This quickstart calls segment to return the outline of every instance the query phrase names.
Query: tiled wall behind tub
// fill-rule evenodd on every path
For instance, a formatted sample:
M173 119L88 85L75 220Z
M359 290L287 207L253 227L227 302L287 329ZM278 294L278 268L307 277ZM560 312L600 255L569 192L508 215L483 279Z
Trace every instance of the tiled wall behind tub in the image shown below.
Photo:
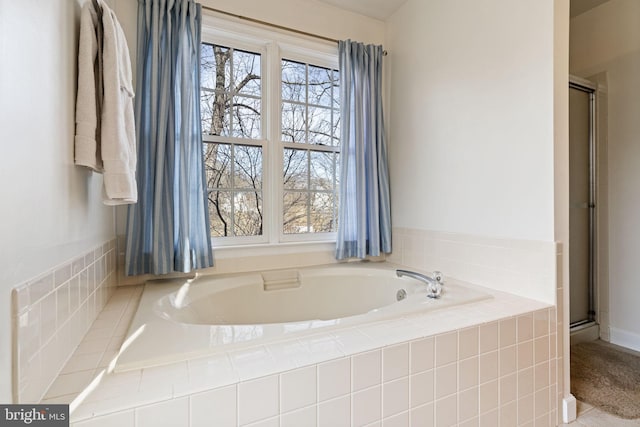
M556 258L557 252L556 243L551 241L536 241L500 238L394 227L393 232L393 253L388 256L386 260L409 267L428 271L439 270L445 275L494 289L554 304L556 297Z
M13 387L14 403L34 403L39 402L52 382L57 376L115 289L116 281L116 243L113 239L14 288L12 292L13 352Z

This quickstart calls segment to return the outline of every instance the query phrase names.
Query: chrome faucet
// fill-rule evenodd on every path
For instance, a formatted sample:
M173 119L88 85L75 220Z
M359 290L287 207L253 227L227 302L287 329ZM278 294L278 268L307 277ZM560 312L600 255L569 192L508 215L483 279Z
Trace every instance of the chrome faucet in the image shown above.
M426 295L430 298L439 298L442 290L443 280L442 272L436 271L432 273L433 277L428 276L424 274L408 270L398 269L396 271L397 277L401 277L406 276L421 281L427 285L428 294Z

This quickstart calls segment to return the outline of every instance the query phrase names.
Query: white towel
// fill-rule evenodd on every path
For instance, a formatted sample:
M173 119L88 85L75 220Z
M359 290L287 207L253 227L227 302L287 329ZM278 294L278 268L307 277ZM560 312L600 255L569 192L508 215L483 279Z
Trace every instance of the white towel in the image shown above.
M86 1L82 8L78 60L78 88L76 110L75 164L88 167L104 175L104 203L110 205L137 203L135 126L134 122L132 77L129 51L124 33L114 13L102 0L96 2Z
M100 0L103 11L103 26L104 36L103 59L104 97L102 108L101 152L104 169L104 181L106 198L103 203L111 205L137 203L137 187L135 175L136 169L136 147L133 102L132 74L128 47L124 33L114 13Z
M101 173L103 167L99 145L100 135L99 123L100 118L98 114L100 108L96 91L99 72L94 68L97 66L98 42L96 28L100 25L98 13L90 1L82 5L78 57L78 87L76 105L75 163L92 169Z

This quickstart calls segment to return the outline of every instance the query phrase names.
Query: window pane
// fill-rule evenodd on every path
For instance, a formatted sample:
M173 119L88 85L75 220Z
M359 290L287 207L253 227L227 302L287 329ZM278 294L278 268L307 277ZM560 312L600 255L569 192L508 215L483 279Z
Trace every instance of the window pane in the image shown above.
M255 53L237 50L234 50L233 55L234 90L239 93L257 96L261 96L261 76L260 55Z
M262 147L243 145L215 143L205 143L205 163L209 189L209 203L211 228L213 237L234 236L253 236L262 234L262 181L263 177L262 162ZM232 161L231 150L233 150L233 174L230 166ZM216 190L218 187L226 191Z
M306 150L284 149L283 166L283 177L284 189L308 189L308 154Z
M218 90L230 91L231 77L231 67L230 58L232 54L232 50L226 47L214 45L214 56L216 72L216 80L215 89Z
M228 106L227 97L224 92L228 89L228 85L230 74L230 68L229 59L232 51L229 48L203 43L201 53L201 105L202 127L203 133L213 135L228 135L229 125L229 117L227 112Z
M332 102L332 79L333 71L325 68L309 65L308 69L309 71L309 80L308 84L309 88L308 101L311 104L315 104L330 107Z
M307 210L308 204L308 193L302 192L284 192L283 209L283 232L286 234L291 234L304 233L308 232L307 218L308 218Z
M206 91L203 88L200 93L201 124L202 133L206 135L206 134L210 134L211 130L212 121L212 117L213 109L212 111L213 101L214 92Z
M308 109L309 143L321 145L332 145L332 135L333 131L331 125L331 109L309 106Z
M205 88L229 91L231 69L230 65L231 51L229 48L221 46L208 44L204 44L201 53L201 86Z
M261 54L237 50L221 46L203 43L201 53L201 118L203 134L250 139L258 139L262 137L261 130ZM239 93L245 96L235 96Z
M310 232L330 232L335 231L334 216L333 217L334 209L334 198L332 193L315 193L311 193L310 218L311 222L310 227Z
M231 214L231 193L223 191L211 191L208 196L209 204L210 226L212 237L225 237L231 235L231 226L230 222Z
M239 236L257 236L262 234L262 193L259 191L242 191L235 194L234 201L235 205L234 220L234 235Z
M294 61L282 60L282 99L304 103L306 102L306 65Z
M234 188L247 188L260 190L262 187L262 147L257 146L235 145L234 160Z
M282 60L282 141L339 147L340 132L339 101L339 73L335 70L309 64L303 64L292 61ZM284 154L283 162L284 198L283 226L285 234L316 232L331 232L336 230L336 213L337 161L339 153L321 151L311 145L307 145L307 150L298 150L283 148Z
M305 107L301 105L284 102L282 108L282 140L289 142L306 142L305 134L306 128L306 122Z
M230 81L230 64L229 60L231 55L231 50L226 47L208 44L203 44L201 51L201 86L205 88L221 90L229 90L228 85Z
M200 69L201 87L206 88L213 89L215 84L215 61L214 57L213 46L209 44L201 44L201 64Z
M207 185L208 189L223 188L231 188L231 147L229 144L209 143L204 143L204 155Z
M333 113L333 118L332 141L332 146L339 146L340 144L341 133L340 120L340 113L338 110L334 110Z
M228 94L223 92L214 92L201 90L201 106L202 128L203 134L223 136L229 136L230 132L229 114L230 104Z
M260 122L260 105L261 103L259 99L236 96L234 99L234 109L233 136L238 138L255 139L261 139Z
M336 155L333 153L318 152L310 151L310 183L311 189L331 191L333 190L334 182L333 183L335 170L334 159Z

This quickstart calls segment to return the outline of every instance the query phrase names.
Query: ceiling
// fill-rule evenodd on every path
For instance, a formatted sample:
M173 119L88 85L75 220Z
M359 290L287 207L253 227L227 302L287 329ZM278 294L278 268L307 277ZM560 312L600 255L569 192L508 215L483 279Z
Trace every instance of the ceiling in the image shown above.
M363 15L385 21L408 0L318 0L318 1ZM572 18L596 7L610 0L570 0L570 17Z
M388 18L408 0L318 0L321 2L360 14L384 21Z
M572 18L596 7L610 0L570 0L570 17Z

